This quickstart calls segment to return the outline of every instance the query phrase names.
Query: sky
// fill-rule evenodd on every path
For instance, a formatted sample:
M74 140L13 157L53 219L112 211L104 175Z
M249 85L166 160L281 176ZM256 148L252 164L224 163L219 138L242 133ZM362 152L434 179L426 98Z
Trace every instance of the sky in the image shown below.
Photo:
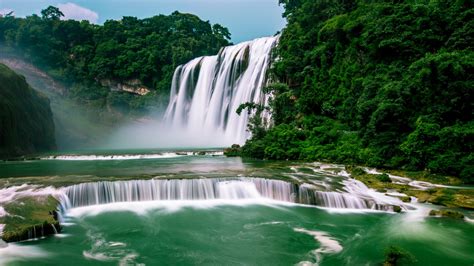
M64 13L66 18L79 20L86 19L93 23L101 24L108 19L119 19L123 16L133 16L144 18L160 14L169 14L176 10L185 13L197 14L202 20L208 20L212 23L218 23L228 28L232 35L232 41L236 43L261 37L274 35L278 31L282 29L287 22L281 15L284 9L278 5L278 0L0 0L0 15L13 11L15 16L22 17L33 14L40 14L40 11L50 5L58 7Z

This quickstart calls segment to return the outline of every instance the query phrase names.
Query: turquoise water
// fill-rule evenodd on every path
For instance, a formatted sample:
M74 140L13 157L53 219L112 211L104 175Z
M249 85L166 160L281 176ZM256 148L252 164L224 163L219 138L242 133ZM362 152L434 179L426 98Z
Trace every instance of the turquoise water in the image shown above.
M384 252L391 244L400 247L411 253L416 259L413 265L474 265L474 224L464 221L424 217L424 213L416 210L398 214L383 212L335 210L272 201L264 202L258 200L240 201L198 200L191 201L127 202L70 209L65 215L63 231L59 235L9 245L0 249L0 264L19 265L137 265L290 265L310 263L322 265L378 265L384 261ZM267 162L208 155L193 155L168 158L125 160L78 160L74 161L48 160L0 162L0 183L4 186L23 183L31 183L60 186L69 184L101 180L161 178L194 178L247 176L284 179L305 178L330 184L333 189L340 189L335 185L344 178L321 174L314 165L292 162ZM419 205L422 210L428 207Z
M469 265L473 263L474 226L466 223L439 219L431 219L415 222L408 222L406 215L385 214L333 213L315 208L292 206L263 206L259 205L239 206L217 206L212 208L184 207L177 210L162 208L150 209L144 213L136 213L138 206L130 206L134 211L103 212L92 216L82 216L69 218L70 225L66 226L62 235L24 243L20 245L39 247L46 257L26 259L14 263L14 265L61 265L67 260L77 265L130 263L130 264L143 263L147 265L193 265L197 264L216 265L292 265L305 261L315 263L319 261L321 265L376 265L384 260L384 250L391 245L397 245L411 252L417 259L416 265ZM330 248L326 251L316 251L324 248L324 244L314 238L310 232L325 232L328 237L336 241L343 250L336 252Z

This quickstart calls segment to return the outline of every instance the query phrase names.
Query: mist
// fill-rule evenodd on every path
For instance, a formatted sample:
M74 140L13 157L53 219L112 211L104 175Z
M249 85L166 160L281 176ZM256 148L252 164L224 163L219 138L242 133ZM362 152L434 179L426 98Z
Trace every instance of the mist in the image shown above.
M67 96L70 88L56 80L36 66L24 60L12 50L6 50L0 46L1 55L0 62L5 64L16 72L24 76L28 84L34 89L45 95L49 100L55 126L55 137L58 150L85 149L95 147L101 143L105 137L113 133L116 126L129 121L127 117L119 117L107 112L104 108L94 107L89 105L85 106Z
M195 131L184 128L174 127L165 122L156 114L154 119L150 119L131 122L120 127L104 140L101 148L106 149L137 149L160 148L215 148L228 147L235 143L230 139L226 139L220 132L211 133L205 130Z

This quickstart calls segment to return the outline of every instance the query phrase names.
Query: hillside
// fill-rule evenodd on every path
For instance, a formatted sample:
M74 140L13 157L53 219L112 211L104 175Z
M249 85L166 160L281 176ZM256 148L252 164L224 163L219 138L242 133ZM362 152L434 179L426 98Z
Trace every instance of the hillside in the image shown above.
M361 164L378 167L414 170L427 170L437 173L459 176L467 182L474 182L474 159L472 152L474 145L474 126L472 117L474 58L473 41L474 35L472 2L466 1L445 2L429 1L337 1L303 0L295 1L281 0L288 23L282 33L275 57L273 79L281 82L270 85L268 89L274 95L271 107L275 126L268 130L259 128L259 121L253 121L254 138L244 147L244 153L249 156L270 159L328 160L334 162Z
M49 101L45 96L31 88L26 82L24 77L19 75L14 72L4 64L0 64L0 157L7 157L16 156L43 151L55 149L56 145L55 140L53 116L50 108Z
M214 54L223 46L229 44L230 35L227 29L217 24L211 24L194 15L175 12L169 15L159 15L143 19L127 16L117 20L108 20L102 25L91 24L87 21L62 20L63 14L58 8L50 6L41 11L41 17L36 14L22 18L11 15L0 16L0 54L18 57L40 68L54 79L64 84L67 89L65 94L83 104L118 111L124 114L135 113L146 113L151 109L164 108L159 105L167 103L173 72L177 66L199 56Z

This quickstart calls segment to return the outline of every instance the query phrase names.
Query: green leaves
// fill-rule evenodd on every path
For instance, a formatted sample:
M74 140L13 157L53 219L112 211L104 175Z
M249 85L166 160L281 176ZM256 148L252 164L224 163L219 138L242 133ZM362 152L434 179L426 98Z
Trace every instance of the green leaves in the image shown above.
M287 85L270 85L272 96L271 106L275 127L268 130L261 140L270 147L267 157L289 157L288 151L292 150L292 159L295 146L300 159L365 163L373 166L400 167L421 170L425 169L446 174L464 176L466 182L473 182L471 177L473 160L472 111L474 81L474 56L473 45L474 28L472 23L473 7L466 0L448 4L440 1L337 1L310 0L288 1L282 0L288 22L287 27L283 30L276 52L276 61L273 68L274 79ZM275 137L267 139L267 135L280 136L281 131L297 133L296 144L279 144Z
M59 20L63 15L56 7L49 7L42 11L42 18L35 15L26 18L0 17L0 44L5 45L18 51L30 61L47 69L49 73L61 73L56 77L63 81L75 85L71 87L82 87L93 84L90 89L81 89L73 93L75 97L83 96L82 100L87 103L91 99L97 100L97 96L102 95L103 100L110 99L109 104L115 105L117 97L113 95L109 98L101 92L95 93L101 80L112 80L119 82L136 79L140 80L142 84L161 94L168 94L171 83L171 78L175 68L195 57L206 55L216 54L222 46L228 45L230 34L228 29L218 24L212 25L208 21L203 21L194 15L175 12L168 16L161 15L143 19L139 19L135 17L124 17L120 20L108 20L102 26L91 24L87 21ZM128 105L131 109L144 107L145 100L141 103L133 103Z
M41 11L42 18L45 20L58 20L62 17L64 17L64 15L59 9L59 8L52 6L50 6L45 9Z

